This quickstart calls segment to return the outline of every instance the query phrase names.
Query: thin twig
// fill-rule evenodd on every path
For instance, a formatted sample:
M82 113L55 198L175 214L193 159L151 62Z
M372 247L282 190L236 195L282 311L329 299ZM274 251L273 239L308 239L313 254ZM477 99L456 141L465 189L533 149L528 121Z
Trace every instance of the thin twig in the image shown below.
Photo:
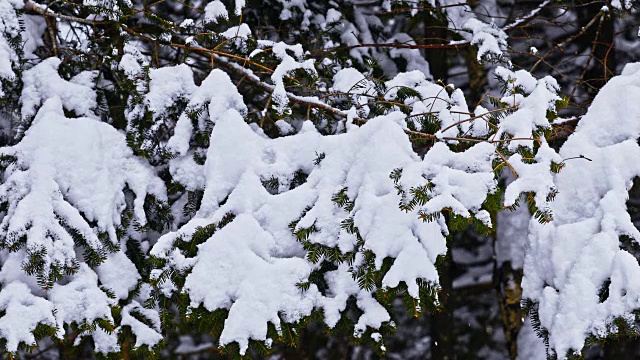
M561 49L569 43L586 33L589 28L601 17L603 16L603 12L600 12L590 21L580 31L564 40L564 41L556 45L547 51L544 56L541 57L532 67L528 72L533 72L542 61L550 54L557 49Z
M101 21L85 19L66 15L59 14L52 11L43 9L36 4L28 0L25 0L24 3L26 8L29 10L44 16L57 18L63 20L76 22L91 25L107 24L110 21Z
M517 173L510 163L508 161L504 155L496 148L495 151L509 168L514 175L517 180L519 176Z

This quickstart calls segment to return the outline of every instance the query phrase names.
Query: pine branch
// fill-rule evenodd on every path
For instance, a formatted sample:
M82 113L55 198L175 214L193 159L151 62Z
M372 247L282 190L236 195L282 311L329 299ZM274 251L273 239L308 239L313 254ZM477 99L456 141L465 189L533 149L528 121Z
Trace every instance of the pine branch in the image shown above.
M514 21L510 24L503 27L503 31L507 32L528 22L536 17L538 13L542 10L554 0L546 0L537 7L537 8L533 10L528 14Z
M50 10L42 8L39 4L34 3L28 0L24 0L24 4L27 9L38 14L42 15L46 17L52 17L57 18L63 20L81 23L89 25L95 25L108 24L110 21L102 21L85 19L56 13Z
M245 80L258 87L267 93L271 93L275 90L275 86L264 82L250 70L247 69L237 64L223 60L218 62L219 65L227 70L236 74L236 75L244 77ZM349 116L348 112L336 108L322 102L316 98L312 97L306 97L297 95L287 92L287 96L292 103L294 103L325 111L342 118L346 118ZM359 117L354 117L354 121L357 122L363 123L366 121Z

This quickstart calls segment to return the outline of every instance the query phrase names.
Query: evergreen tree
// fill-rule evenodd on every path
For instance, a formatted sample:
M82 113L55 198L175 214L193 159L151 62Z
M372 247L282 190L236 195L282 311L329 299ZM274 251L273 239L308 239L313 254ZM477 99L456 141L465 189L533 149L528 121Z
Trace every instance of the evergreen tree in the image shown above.
M215 0L166 1L92 0L72 1L0 0L0 105L4 145L0 150L0 346L6 358L29 357L55 347L58 357L140 358L190 356L263 357L273 353L299 357L424 356L425 348L437 359L471 356L569 358L580 354L587 345L636 335L640 293L637 243L640 234L631 216L637 206L627 201L640 170L635 159L640 158L640 68L635 51L612 51L616 41L631 49L627 28L638 23L635 0L567 3L549 0L514 6L497 1ZM423 313L431 330L412 347L405 326L420 329ZM458 323L472 322L502 323L502 330L468 331ZM561 50L587 58L572 62ZM491 292L478 278L489 275ZM485 315L497 308L501 319Z

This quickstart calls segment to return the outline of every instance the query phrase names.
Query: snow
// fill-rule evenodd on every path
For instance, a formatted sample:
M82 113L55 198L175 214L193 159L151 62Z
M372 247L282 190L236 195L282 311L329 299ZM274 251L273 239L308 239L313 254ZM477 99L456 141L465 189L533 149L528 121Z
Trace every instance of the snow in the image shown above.
M409 121L418 129L422 126L418 120L422 115L433 114L439 121L442 129L434 134L440 139L471 133L483 135L487 127L486 122L482 117L471 119L470 114L463 92L459 89L454 89L452 85L442 86L426 79L427 75L422 71L414 70L408 72L400 73L385 83L387 90L383 97L388 100L395 100L401 87L408 87L418 92L422 98L412 97L405 99L404 104L410 106L411 110ZM454 91L449 95L447 88Z
M555 104L560 98L557 93L561 90L555 79L550 76L537 80L529 73L523 70L514 72L502 67L498 67L495 74L507 83L506 95L500 100L512 107L516 107L516 111L500 120L499 129L493 138L500 139L504 133L511 134L514 139L508 143L509 150L514 151L521 145L533 149L533 132L540 129L549 129L551 125L547 117L548 111L555 111Z
M313 308L314 303L313 298L316 292L312 290L304 293L297 287L297 283L303 282L308 278L311 268L308 262L301 258L272 258L269 250L275 246L276 240L258 224L255 218L246 214L241 214L230 224L220 230L209 240L199 247L199 259L186 279L184 290L189 293L193 307L197 307L201 302L210 311L220 308L231 309L219 341L223 346L236 340L239 344L243 355L248 345L248 338L259 340L266 340L267 322L271 322L278 328L280 324L279 313L284 314L284 321L294 322L309 314Z
M36 59L34 52L38 49L37 48L44 45L43 36L46 29L46 22L43 17L30 15L22 15L22 19L25 21L24 32L22 35L25 42L23 49L25 58Z
M182 156L186 155L189 148L189 143L193 134L194 129L191 120L188 116L189 112L197 110L208 104L208 122L206 117L199 118L198 125L200 131L205 130L209 122L214 124L224 115L226 110L233 109L242 115L246 115L247 108L241 95L231 81L230 77L223 71L215 69L203 81L200 86L192 89L190 86L191 95L185 111L179 117L175 127L173 136L167 141L167 148L172 151Z
M518 344L518 353L517 360L547 360L547 354L545 345L542 339L538 337L533 328L531 323L531 319L527 316L518 334L517 340Z
M326 24L329 24L334 23L338 21L342 18L342 14L337 10L333 8L327 9L327 13L325 19Z
M13 70L13 66L18 66L18 57L14 49L12 49L5 36L17 37L20 33L20 26L16 10L21 9L24 5L18 1L2 1L0 4L0 34L3 34L0 37L0 79L11 81L15 79L15 74ZM0 98L4 96L4 93L0 87ZM29 43L25 50L30 51L31 47Z
M502 264L506 262L510 262L512 269L522 269L524 262L524 258L527 236L528 238L528 226L531 219L531 214L526 206L522 205L517 207L514 211L503 211L498 213L497 220L497 237L495 247L496 256L498 264ZM521 205L526 200L520 197Z
M6 341L6 347L7 351L14 353L18 350L18 344L23 343L29 345L36 345L36 341L33 332L38 324L43 324L51 326L55 326L55 321L53 313L53 305L45 299L32 295L27 285L19 282L14 282L4 286L0 294L0 309L6 313L0 319L0 334Z
M193 161L185 160L194 131L205 131L212 126L228 107L234 108L242 114L246 114L247 109L240 95L227 74L220 70L213 70L202 82L200 86L196 86L191 68L187 64L150 70L150 80L148 93L144 96L147 109L153 113L154 123L146 133L153 135L145 138L141 148L148 150L164 149L173 154L179 155L177 159L172 159L170 166L171 173L184 179L192 178L191 184L197 184L198 173L197 166ZM135 108L128 114L131 132L136 130L131 124L140 118L144 116L144 109ZM169 132L165 127L170 127L174 124L172 136L167 140L161 139L162 135ZM198 114L197 122L193 123L191 118L192 114ZM162 140L157 145L157 139Z
M366 77L361 72L354 68L346 68L340 70L334 75L333 80L333 88L338 91L348 93L363 88L365 89L369 86L357 86L364 81L366 81ZM366 85L372 85L372 82L367 82Z
M174 180L180 183L189 191L194 191L204 189L205 185L204 168L203 166L195 162L194 157L192 153L185 153L185 156L178 156L170 161L170 172Z
M640 296L640 267L634 257L620 247L619 236L626 235L638 242L640 234L631 222L626 209L626 200L632 179L640 174L637 160L640 156L640 146L636 143L640 133L640 105L637 100L640 95L640 64L628 64L620 76L611 79L596 97L587 113L581 120L576 130L561 148L560 156L565 159L582 155L590 159L578 158L565 161L565 168L553 178L559 194L549 206L554 215L554 221L544 225L532 220L530 225L527 254L524 263L523 296L539 303L540 322L549 332L549 346L562 358L570 351L580 351L589 332L603 337L607 332L607 326L614 317L628 318L637 307ZM610 281L608 298L600 302L598 292L606 280Z
M432 78L430 71L429 63L425 59L420 52L420 49L400 48L392 48L388 51L392 59L401 58L406 61L406 71L420 70L428 78ZM408 45L416 45L416 43L407 33L397 33L387 40L389 42L393 42Z
M181 336L179 339L180 343L178 347L173 351L177 354L186 354L208 350L214 348L213 343L207 342L200 344L195 345L194 340L191 336Z
M552 163L561 164L563 159L552 149L549 146L543 138L542 143L535 157L536 162L532 164L525 163L521 154L514 154L507 160L517 175L519 177L506 188L504 206L513 206L522 192L531 192L535 193L535 202L538 209L544 212L550 211L551 205L549 195L556 191L556 187L551 169Z
M411 295L418 298L418 279L437 284L438 276L434 265L438 256L446 252L445 235L448 231L443 221L425 222L418 217L418 209L406 212L397 208L401 197L389 175L396 167L405 165L408 175L400 180L405 188L421 185L428 179L435 182L434 201L426 204L429 211L438 212L447 207L467 217L476 212L483 220L487 214L480 209L486 195L495 186L491 167L494 151L492 145L474 147L463 155L453 153L443 144L439 144L433 155L422 161L414 154L403 130L404 115L398 112L372 119L342 135L321 136L310 122L305 122L298 134L274 139L264 138L253 131L236 109L228 109L217 121L212 133L204 169L206 182L202 205L196 216L179 230L162 236L151 250L151 255L166 259L168 268L188 272L183 290L190 296L192 308L202 304L210 311L220 308L230 309L220 340L221 346L236 341L244 354L250 339L266 341L267 322L273 323L278 328L281 321L297 321L309 315L314 308L323 308L328 326L335 327L350 295L364 312L355 325L356 337L370 327L376 329L390 320L390 315L372 296L374 290L360 289L345 263L326 275L330 288L324 296L312 285L304 292L296 285L305 281L315 265L306 259L301 245L292 235L289 224L298 219L296 230L313 226L316 230L307 238L308 243L338 248L342 252L357 251L355 266L364 266L361 251L372 251L375 256L374 267L379 270L385 257L396 259L382 281L383 287L396 287L405 282ZM197 256L189 259L172 246L176 239L188 242L199 227L217 223L229 212L237 216L232 221L199 246ZM351 218L365 244L359 249L355 235L341 228L342 220ZM353 210L347 210L334 204L334 195L343 190L353 202ZM289 185L292 174L299 170L309 175L305 183L293 189ZM263 187L261 180L276 177L279 185L274 196ZM168 296L176 286L160 284ZM321 152L326 156L317 166L313 162Z
M280 332L282 322L295 323L320 310L329 329L336 327L342 316L351 316L356 339L366 334L384 351L381 327L392 324L391 315L376 296L404 285L409 296L419 299L421 283L438 288L437 259L447 251L448 227L443 212L495 229L485 201L500 188L493 169L505 145L510 179L504 193L504 206L526 201L522 193L530 193L548 222L543 224L524 206L497 216L496 262L524 268L524 297L537 303L541 325L549 331L550 349L561 357L582 349L586 335L607 336L614 318L630 319L640 304L640 266L634 256L621 248L621 235L640 241L640 234L626 209L629 188L640 173L640 103L640 64L629 65L607 84L558 154L538 133L551 128L561 87L550 75L539 79L526 71L497 66L494 73L507 84L501 101L511 107L492 129L490 111L479 105L471 113L462 89L432 82L429 65L419 49L397 48L379 49L365 44L389 42L416 45L410 34L399 32L405 21L381 19L375 12L391 9L391 0L378 5L356 4L345 12L336 2L314 3L304 0L274 0L280 22L297 22L291 38L321 28L314 50L348 47L351 59L322 58L321 77L299 96L284 87L297 82L293 74L319 75L306 45L281 42L277 31L262 40L263 28L250 29L251 17L242 18L247 1L198 1L192 5L205 11L196 20L172 14L173 31L156 34L159 39L192 45L202 29L216 29L233 54L261 61L271 52L277 60L262 77L217 53L216 62L262 84L261 102L271 95L275 128L261 128L253 116L256 98L247 106L233 79L224 70L198 66L191 57L184 64L154 68L135 36L105 59L116 80L108 82L100 70L69 73L67 50L88 49L90 37L81 34L78 44L64 40L65 61L54 56L41 60L36 53L47 27L42 16L21 14L21 0L0 0L0 81L23 86L15 116L20 119L15 145L3 147L0 235L0 335L11 353L22 344L35 345L34 330L39 323L53 327L61 340L71 323L85 327L74 343L91 336L96 351L105 354L120 351L118 336L128 327L135 336L134 348L159 346L163 338L158 308L142 306L156 291L167 297L180 293L189 297L189 309L229 310L219 341L195 346L191 339L181 339L181 351L237 343L244 356L252 339L271 347L274 340L266 335L270 323ZM508 61L506 32L534 17L550 0L503 28L482 20L461 0L426 1L446 9L448 28L463 39L448 43L478 46L478 61ZM136 86L126 110L127 134L109 125L108 100L98 94L116 84L118 78ZM128 239L140 241L143 252L166 261L162 268L150 270L152 281L175 269L185 282L162 280L154 290L125 253ZM172 231L157 233L138 228L148 223L144 203L148 195L167 203L167 184L179 183L171 197ZM325 113L338 124L324 136L325 127L290 111L290 101L337 107ZM419 132L427 115L439 122L439 129L418 157L407 134ZM544 352L528 319L521 333L521 358L534 358ZM419 92L375 117L372 97L399 102L402 86ZM206 239L199 238L195 256L182 249L203 227L219 227ZM323 274L327 289L307 282L324 260L336 266ZM380 271L387 264L371 286L359 286L359 270ZM197 212L183 212L192 191L204 195ZM368 68L368 60L378 60L385 84L378 86ZM114 2L87 0L83 4L108 6L112 20L123 14ZM23 35L25 56L11 47L7 38ZM152 149L163 155L149 157L155 169L129 147L145 155ZM60 19L62 33L84 26ZM629 9L631 0L612 0L611 8ZM346 93L354 106L347 110L338 99ZM470 275L456 278L454 287L470 284ZM360 312L346 314L348 301L353 299ZM114 331L106 331L96 324L104 320L114 325ZM601 300L598 293L608 283L608 298ZM211 133L207 147L199 137ZM539 52L529 43L522 51ZM469 136L481 138L466 147ZM165 183L156 174L172 175ZM550 169L565 166L557 175Z
M210 22L217 23L219 19L223 19L228 20L229 16L226 8L224 4L219 0L215 0L208 3L204 9L205 13L204 22Z
M119 66L124 72L126 76L130 79L135 79L138 74L143 70L135 56L131 54L124 54L121 59Z
M318 300L318 305L323 308L324 318L324 322L331 328L335 327L341 317L341 313L345 310L347 303L348 297L359 294L362 290L359 287L357 283L349 273L347 264L340 264L337 270L326 273L325 278L329 286L328 294Z
M86 240L89 247L100 252L103 245L87 221L95 222L97 230L107 232L112 242L117 243L116 227L120 225L120 214L125 208L125 199L122 190L126 185L137 195L134 204L134 214L141 224L147 223L143 205L146 194L152 194L161 199L166 199L164 185L149 166L134 158L132 152L126 145L125 137L107 124L87 118L68 119L64 116L60 99L55 97L46 101L20 143L14 146L0 149L3 154L17 157L17 162L6 169L5 181L0 187L0 199L9 203L8 211L2 220L0 233L7 244L14 244L23 236L27 237L27 248L31 250L46 249L44 268L46 273L52 265L72 266L76 258L73 239L65 227L73 228Z
M79 214L68 208L67 200L90 221L96 221L100 230L107 231L115 242L115 226L120 224L119 214L124 204L123 188L128 185L137 196L134 205L134 212L140 224L146 223L146 217L142 206L147 193L155 195L160 199L166 198L164 186L160 179L155 176L151 167L134 158L132 152L126 145L125 137L108 125L88 118L68 119L63 116L61 99L54 97L43 105L23 140L13 147L1 149L4 154L18 156L18 163L24 170L12 166L8 170L10 175L2 186L3 197L7 196L6 191L11 190L11 186L32 186L31 193L29 188L25 188L24 198L12 200L17 202L16 206L3 221L3 225L10 224L10 235L19 229L18 223L29 220L27 213L39 208L51 208L72 225L79 224ZM23 215L21 201L33 202ZM30 180L25 184L20 183L25 175ZM33 224L30 231L39 231ZM64 193L65 200L59 198Z
M303 55L303 50L302 45L298 44L294 45L288 45L283 42L274 43L272 50L275 55L280 61L280 62L272 73L271 78L275 85L272 95L273 107L278 113L284 113L289 101L287 93L284 84L284 77L294 70L302 69L312 74L317 74L314 65L314 60L310 59L299 61ZM294 54L295 58L288 54L287 49Z
M348 94L351 94L356 103L360 105L368 103L370 99L370 96L376 95L375 84L356 69L352 68L346 68L338 71L334 76L332 90Z
M300 12L304 14L306 9L307 1L305 0L277 0L283 8L280 14L279 19L285 21L291 19L293 11L291 10L296 7Z
M485 57L490 59L496 57L500 58L507 47L507 36L503 31L493 24L487 24L475 18L471 18L463 24L463 29L471 32L471 39L470 43L473 45L478 45L478 51L477 58L479 62Z
M243 23L238 26L231 27L227 30L219 34L222 36L228 39L232 39L236 38L241 39L247 39L252 35L251 30L247 24Z
M446 16L449 30L455 32L465 40L459 41L453 41L449 44L463 43L467 42L478 47L478 54L477 59L480 63L483 59L489 60L504 59L507 48L507 36L504 29L499 28L493 23L487 23L479 20L469 4L459 0L443 0L438 2L432 1L427 2L436 9L438 6L447 7L446 12ZM419 11L418 0L409 0L408 4L416 4L412 6L411 16L415 16ZM391 1L383 1L382 7L387 11L391 9L390 5ZM511 25L515 27L518 23ZM484 9L487 10L485 3Z
M122 250L108 256L95 270L103 286L109 288L115 295L117 299L125 299L129 296L129 292L135 288L141 277L138 272L135 266Z
M295 132L295 128L292 126L287 122L283 120L277 120L275 123L279 130L281 135L287 135L291 134Z
M186 19L180 23L179 27L184 28L193 27L195 23L193 19Z
M242 13L242 11L245 6L246 0L235 0L235 15L240 16Z
M100 327L96 327L96 330L90 333L84 333L79 335L77 339L83 339L81 337L90 335L94 339L95 352L103 354L116 353L121 350L119 346L117 336L114 336L114 333L108 333Z
M124 52L118 65L118 68L123 71L126 77L131 80L139 80L137 85L140 90L144 89L140 81L143 77L143 67L147 66L149 65L147 59L135 46L128 42L123 47Z
M55 284L48 294L48 299L54 306L55 315L57 326L57 336L62 339L65 334L64 324L69 324L74 323L78 324L87 323L92 323L97 319L104 319L113 322L111 314L111 306L115 305L115 300L110 299L98 286L98 277L86 264L82 264L77 273L73 275L68 283L64 285L59 284Z
M8 340L7 349L14 352L19 342L34 345L32 332L38 322L55 328L57 337L64 338L66 324L92 324L99 318L113 323L111 312L118 299L126 299L140 278L137 269L122 251L110 252L98 235L105 232L116 248L124 244L116 235L116 230L121 224L121 216L127 205L123 190L127 186L136 197L132 199L134 220L143 225L147 222L143 205L147 195L154 195L159 201L167 201L164 185L150 166L134 156L126 141L125 136L106 123L89 118L66 118L61 99L55 95L46 100L36 115L31 126L17 145L0 149L3 156L12 156L16 160L5 169L4 181L0 187L0 199L8 204L0 228L4 248L15 248L19 250L2 255L0 307L8 313L0 319L0 334ZM96 351L105 353L118 351L117 331L109 334L98 328L83 333L78 337L93 336ZM130 325L139 339L136 346L143 344L155 345L161 338L158 320L154 336L149 335L149 330L127 316L128 303L123 310L123 325ZM28 253L42 251L42 261L30 276L21 269L32 262ZM93 251L104 260L96 269L91 269L84 261L87 251ZM65 275L45 291L35 277L47 279L57 271ZM81 73L72 80L79 86L93 77L91 73ZM108 288L115 294L115 299L110 298L101 286ZM155 310L145 310L146 316L157 317ZM75 237L81 237L85 245L77 245Z
M424 213L429 214L438 212L445 208L450 208L453 213L467 217L471 216L471 212L480 213L481 219L486 219L486 213L481 211L481 207L488 193L493 193L496 189L492 165L492 160L496 157L494 145L487 143L480 143L463 152L457 153L450 150L446 144L440 142L435 144L425 157L420 165L404 169L401 180L411 183L418 183L420 176L434 185L427 202L421 205L421 209Z
M122 315L121 326L129 326L136 338L133 348L138 348L144 345L152 348L161 342L164 339L161 333L160 318L158 312L153 309L148 309L139 304L135 299L122 308ZM151 322L151 327L139 320L134 315L134 313L138 313Z
M186 99L190 98L197 88L193 79L193 73L187 64L181 64L176 66L154 69L149 72L150 81L149 86L149 90L145 97L145 101L150 111L153 112L154 120L164 115L166 111L180 99Z
M633 1L631 0L612 0L610 5L615 8L619 10L627 9L631 9L633 5ZM609 11L607 7L604 7L603 8L608 10L605 11Z
M215 124L226 115L229 110L242 116L246 115L248 111L242 96L238 91L227 74L217 69L212 71L194 91L184 111L180 114L172 135L167 142L166 148L176 155L169 163L169 170L174 179L183 185L187 190L192 191L204 189L206 181L203 166L196 163L193 154L189 149L195 131L205 131ZM188 113L202 110L197 122L196 130Z
M35 115L38 108L46 100L53 97L59 98L65 108L81 116L92 116L92 111L97 105L95 92L92 87L86 84L80 84L62 79L58 73L58 67L60 66L61 60L55 57L51 57L41 62L37 65L30 69L25 71L22 78L24 85L20 101L22 105L22 119L28 119Z

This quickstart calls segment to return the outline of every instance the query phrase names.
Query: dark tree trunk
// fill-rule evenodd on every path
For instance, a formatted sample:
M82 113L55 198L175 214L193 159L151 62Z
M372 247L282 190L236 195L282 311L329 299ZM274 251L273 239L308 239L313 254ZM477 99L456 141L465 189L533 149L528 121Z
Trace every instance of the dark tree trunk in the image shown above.
M467 65L469 88L470 92L468 97L468 106L472 112L481 100L488 82L487 77L487 71L484 65L477 60L478 53L477 48L472 46L465 51L465 60Z
M510 262L506 262L496 268L494 279L497 287L497 292L506 343L510 359L515 360L518 353L518 345L517 340L519 331L522 326L523 313L521 308L522 292L521 284L522 276L522 269L513 269Z
M581 52L587 50L591 57L588 67L584 74L582 81L586 91L592 99L602 87L615 73L616 63L614 47L614 39L615 33L613 17L609 15L601 15L603 16L598 23L588 29L585 34L577 39L577 43L580 47ZM592 19L600 14L604 2L595 2L586 0L582 0L578 2L585 5L578 7L578 21L580 25L579 29L587 25Z
M431 359L450 360L454 359L454 345L455 341L454 334L453 302L452 293L453 288L452 284L453 278L452 274L453 268L453 259L449 248L443 260L439 269L439 274L441 290L438 294L440 305L440 310L433 315L431 324L432 328L432 340L431 344L432 348L431 355Z
M435 44L442 43L446 43L448 38L447 23L447 18L438 12L431 14L428 12L424 12L423 19L423 24L424 28L423 32L424 36L424 43L430 43ZM435 81L440 80L446 83L447 82L449 66L448 61L447 50L441 49L424 49L425 58L428 62L431 73Z

